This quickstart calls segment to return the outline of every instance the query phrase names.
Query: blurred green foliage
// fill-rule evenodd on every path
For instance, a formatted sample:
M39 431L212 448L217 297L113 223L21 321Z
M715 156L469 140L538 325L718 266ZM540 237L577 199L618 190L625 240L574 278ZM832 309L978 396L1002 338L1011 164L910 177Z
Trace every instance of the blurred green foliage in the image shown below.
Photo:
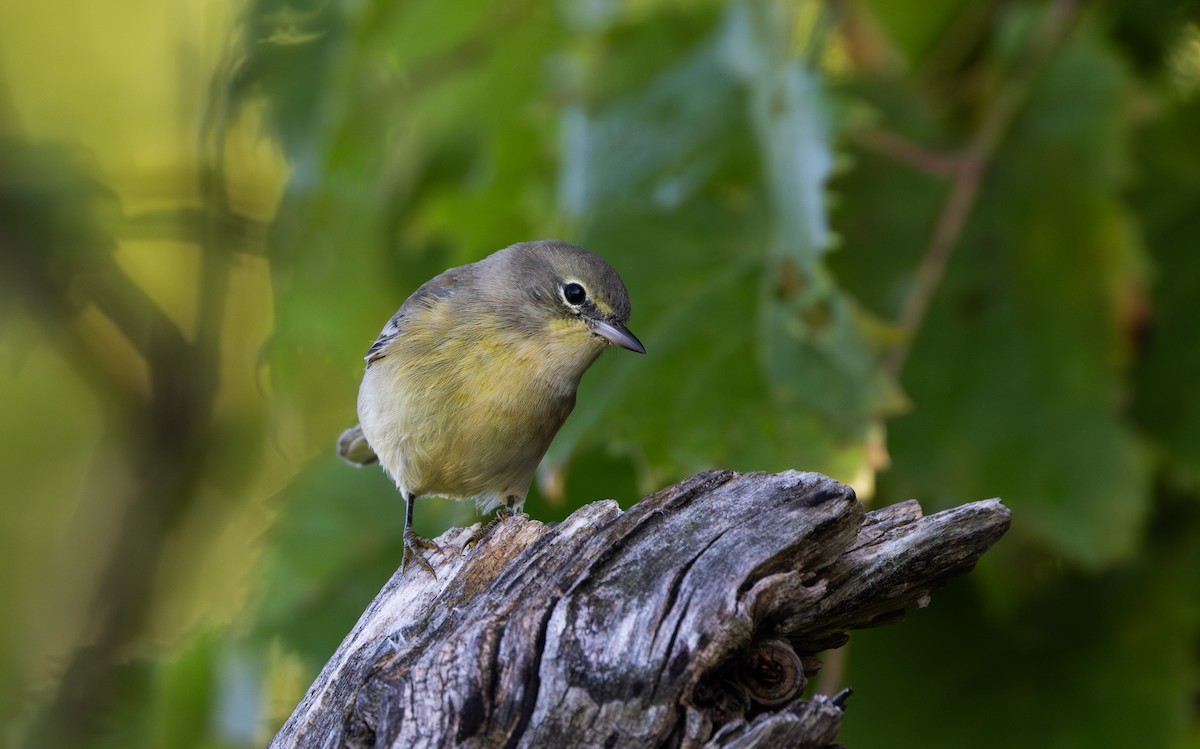
M404 297L431 275L521 240L558 236L605 255L626 279L647 357L605 356L585 378L577 409L553 445L526 510L549 522L604 496L624 503L701 468L821 470L849 483L875 505L917 497L928 510L997 495L1014 509L1014 529L969 578L954 583L903 624L854 635L840 681L857 689L842 739L852 746L1200 746L1200 40L1200 5L1186 0L1039 3L596 0L485 2L291 0L96 5L70 0L70 12L14 3L0 7L0 450L0 565L0 717L14 746L246 747L264 744L399 560L403 505L382 473L341 465L331 447L353 414L364 351ZM416 512L423 534L475 521L466 505L429 499Z

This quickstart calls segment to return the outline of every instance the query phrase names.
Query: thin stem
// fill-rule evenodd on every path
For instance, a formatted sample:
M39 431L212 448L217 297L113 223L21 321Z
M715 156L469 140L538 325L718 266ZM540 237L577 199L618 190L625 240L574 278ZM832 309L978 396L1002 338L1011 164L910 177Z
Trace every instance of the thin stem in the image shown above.
M941 178L952 179L959 163L954 154L929 149L909 139L883 129L864 127L847 131L847 137L863 148L878 154L917 171Z
M912 290L902 306L897 323L906 335L885 360L885 371L897 377L903 368L951 257L973 208L989 164L1026 100L1038 76L1069 31L1076 16L1077 0L1057 0L1047 12L1031 41L1024 61L1013 76L1003 85L986 112L969 144L956 159L950 191L935 222L930 242L916 269Z

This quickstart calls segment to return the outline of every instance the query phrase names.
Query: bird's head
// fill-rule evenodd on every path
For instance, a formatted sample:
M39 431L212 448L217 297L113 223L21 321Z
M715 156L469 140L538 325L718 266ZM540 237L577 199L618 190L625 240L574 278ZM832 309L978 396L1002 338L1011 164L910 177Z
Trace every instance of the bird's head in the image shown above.
M504 279L504 287L512 292L510 300L505 303L522 333L544 345L547 355L567 357L574 355L586 360L585 369L605 346L614 345L644 354L644 346L626 327L631 311L629 295L619 275L605 260L581 247L564 242L545 240L514 245L492 256L497 260L496 273Z

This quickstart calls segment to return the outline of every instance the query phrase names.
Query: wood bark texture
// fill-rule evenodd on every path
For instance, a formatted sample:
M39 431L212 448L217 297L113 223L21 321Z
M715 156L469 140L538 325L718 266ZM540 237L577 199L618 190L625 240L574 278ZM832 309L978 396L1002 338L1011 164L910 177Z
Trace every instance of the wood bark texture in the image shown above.
M842 703L826 696L800 697L807 680L821 666L816 654L846 643L848 630L896 621L910 603L925 604L934 588L969 569L1008 528L1010 511L994 498L925 516L914 500L866 513L849 487L816 473L747 474L705 472L647 497L624 513L613 500L589 504L555 526L520 516L497 523L473 549L461 550L472 529L453 529L436 540L442 551L430 554L437 577L415 566L393 576L334 654L270 747L307 747L826 747L834 742L843 717Z

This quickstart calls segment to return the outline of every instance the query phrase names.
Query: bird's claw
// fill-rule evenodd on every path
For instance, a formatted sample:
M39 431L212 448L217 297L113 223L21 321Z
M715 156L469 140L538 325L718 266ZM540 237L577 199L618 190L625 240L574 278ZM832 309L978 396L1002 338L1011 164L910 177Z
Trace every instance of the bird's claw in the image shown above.
M489 534L494 528L505 520L519 515L523 517L529 517L523 512L519 513L511 507L505 506L501 506L496 512L493 519L473 532L463 545L462 549L464 553L473 548Z
M404 533L404 547L402 559L402 571L406 569L410 563L415 563L421 568L425 570L436 580L437 576L427 556L417 549L428 551L438 551L439 547L431 541L424 538L411 529L406 529Z

